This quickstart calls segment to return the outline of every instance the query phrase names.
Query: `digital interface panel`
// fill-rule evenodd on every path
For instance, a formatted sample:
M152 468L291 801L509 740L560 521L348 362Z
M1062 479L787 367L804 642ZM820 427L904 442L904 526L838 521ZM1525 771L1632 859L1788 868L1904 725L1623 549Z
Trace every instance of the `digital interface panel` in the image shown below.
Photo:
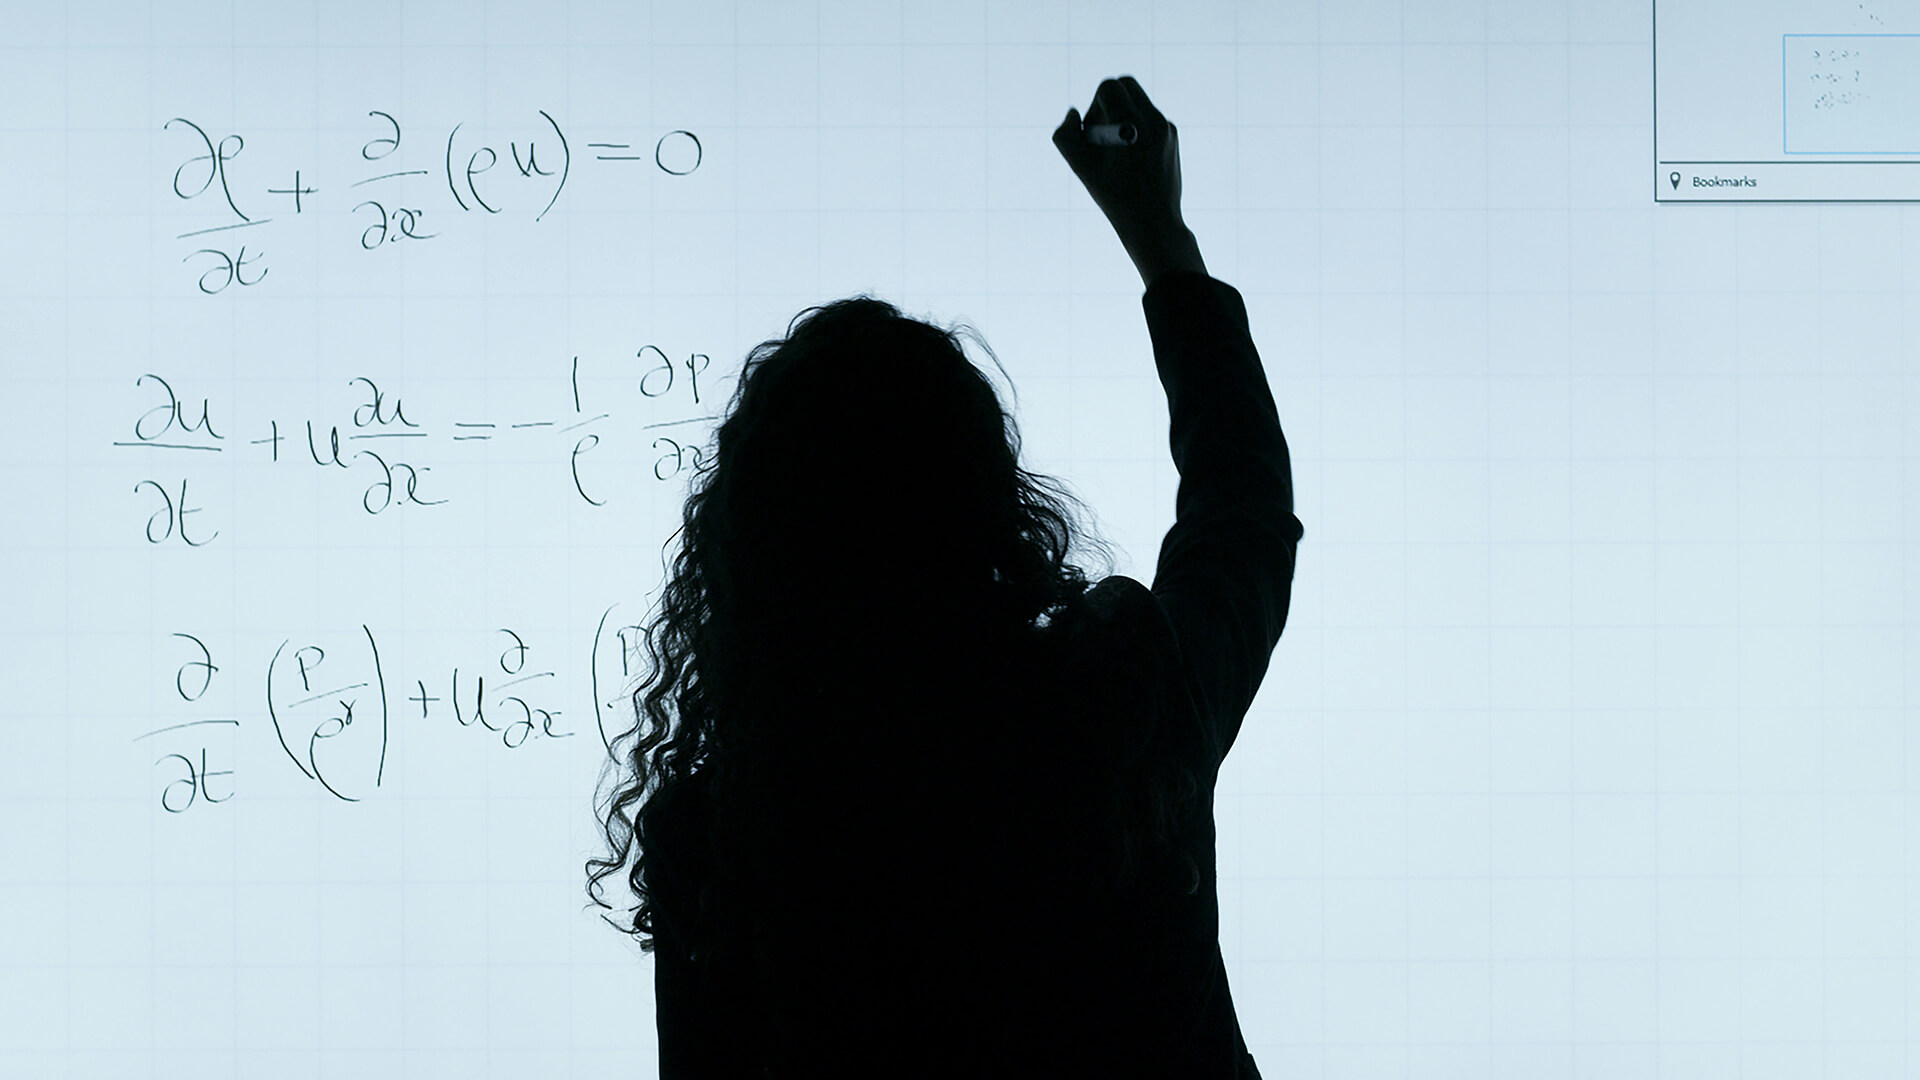
M1657 201L1902 201L1920 199L1920 8L1861 0L1660 0L1654 8L1655 196Z

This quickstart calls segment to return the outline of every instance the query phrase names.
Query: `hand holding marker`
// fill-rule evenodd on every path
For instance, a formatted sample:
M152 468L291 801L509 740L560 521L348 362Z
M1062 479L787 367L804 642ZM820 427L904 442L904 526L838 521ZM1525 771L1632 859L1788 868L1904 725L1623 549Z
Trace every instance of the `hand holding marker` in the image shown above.
M1135 79L1125 76L1101 82L1084 119L1077 109L1070 109L1052 137L1056 147L1107 219L1148 287L1161 274L1174 271L1206 272L1195 238L1184 223L1180 209L1181 188L1177 128L1158 111Z

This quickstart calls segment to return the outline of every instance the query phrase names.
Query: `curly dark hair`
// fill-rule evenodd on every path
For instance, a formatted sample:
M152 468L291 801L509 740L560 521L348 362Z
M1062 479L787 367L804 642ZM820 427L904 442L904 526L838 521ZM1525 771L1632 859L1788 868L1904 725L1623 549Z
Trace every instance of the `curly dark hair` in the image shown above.
M632 693L635 724L612 743L595 795L609 855L587 861L588 896L603 909L602 879L632 862L626 881L637 900L629 925L601 916L654 951L660 867L651 843L651 815L703 770L713 772L715 808L707 826L719 864L753 849L722 844L727 832L797 817L781 795L844 783L834 768L867 756L885 770L903 739L926 738L927 727L862 725L853 686L873 683L875 669L901 673L897 686L971 658L969 680L1017 670L1013 655L1042 656L1047 635L1089 590L1088 575L1068 557L1084 545L1112 570L1111 548L1079 520L1086 509L1061 482L1019 467L1020 435L989 380L966 356L961 339L975 341L1006 375L997 357L971 327L943 328L905 316L891 304L863 295L807 309L795 317L785 338L763 342L748 353L712 451L695 470L663 593L642 638L651 669ZM1134 873L1146 844L1168 845L1200 792L1193 771L1162 760L1138 785L1116 777L1104 805L1119 878ZM954 745L990 738L974 721L955 715ZM808 727L791 719L804 706L833 712L836 723ZM1112 761L1143 763L1147 739L1136 739ZM696 880L703 912L710 881L685 869L675 880ZM686 923L696 954L708 947ZM944 750L920 757L961 761Z

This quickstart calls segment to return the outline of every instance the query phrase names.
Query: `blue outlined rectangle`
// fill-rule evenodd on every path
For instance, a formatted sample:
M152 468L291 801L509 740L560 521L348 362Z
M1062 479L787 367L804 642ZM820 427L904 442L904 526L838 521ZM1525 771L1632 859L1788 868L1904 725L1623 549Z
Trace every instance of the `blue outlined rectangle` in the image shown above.
M1920 34L1783 34L1781 47L1782 153L1788 155L1872 156L1920 154Z

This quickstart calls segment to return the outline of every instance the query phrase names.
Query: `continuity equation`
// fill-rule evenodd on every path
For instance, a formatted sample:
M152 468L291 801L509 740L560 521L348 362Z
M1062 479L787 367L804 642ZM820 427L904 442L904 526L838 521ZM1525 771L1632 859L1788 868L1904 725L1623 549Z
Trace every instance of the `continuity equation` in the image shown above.
M201 245L181 257L198 274L196 288L208 296L259 285L270 273L265 242L273 222L321 207L341 208L351 198L358 247L370 252L394 245L429 242L461 218L485 218L517 208L541 221L560 199L575 165L574 147L558 120L543 109L526 139L507 139L505 151L455 122L434 148L436 169L393 169L404 136L400 120L387 111L369 110L367 135L352 162L353 179L343 179L342 201L329 204L333 181L324 186L300 167L278 181L256 177L241 160L248 144L244 136L231 132L215 133L188 116L168 118L161 129L178 141L181 155L170 184L173 196L212 213L211 223L179 233L175 239ZM601 168L644 169L648 160L661 173L680 178L697 172L704 154L699 138L688 130L673 130L660 135L649 148L626 142L587 142L583 148ZM403 193L408 177L432 177L437 172L445 187L432 205Z
M211 733L266 729L299 776L341 802L360 802L383 787L394 730L402 724L441 724L478 733L513 751L575 735L555 668L535 659L535 648L515 629L501 627L467 666L453 664L425 673L398 673L372 627L364 625L349 633L282 639L244 681L264 691L252 715L199 716L144 731L131 741L166 750L152 762L160 807L172 815L228 802L235 796L232 738L210 738ZM603 612L592 634L586 668L594 705L594 724L610 756L615 739L632 727L619 719L633 714L629 694L645 631L639 623L620 625L612 605ZM202 635L177 631L167 638L179 661L167 697L178 696L172 714L195 713L226 673L223 659Z

